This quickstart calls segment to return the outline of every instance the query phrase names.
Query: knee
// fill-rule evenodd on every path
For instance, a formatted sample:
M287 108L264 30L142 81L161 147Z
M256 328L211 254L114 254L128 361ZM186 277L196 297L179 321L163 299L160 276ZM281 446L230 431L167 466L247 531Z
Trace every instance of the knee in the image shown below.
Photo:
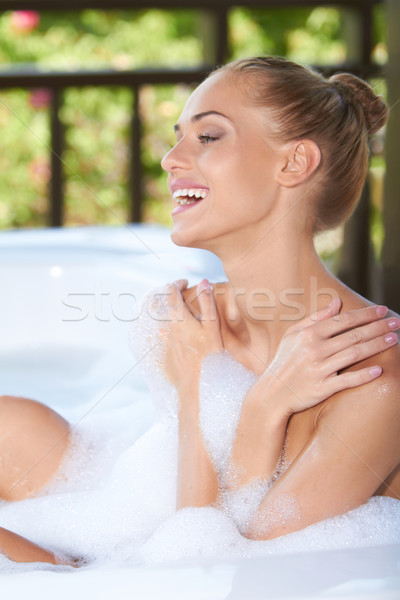
M11 404L20 400L26 400L25 398L17 397L19 396L9 395L0 395L0 406L8 406Z
M0 395L0 405L6 404L7 403L11 401L15 398L14 396L6 395Z
M50 408L36 401L20 397L0 396L0 499L9 500L20 500L33 494L45 484L55 473L69 445L70 433L69 424L59 415Z
M14 433L14 429L19 419L19 415L21 407L24 403L23 399L16 396L2 395L0 398L0 419L1 427L0 425L1 439L7 438Z
M69 436L70 430L69 424L64 418L49 407L35 400L22 397L4 395L0 397L0 441L6 441L10 439L23 439L25 444L44 449L52 447L54 444L59 445L61 439L66 443Z
M36 429L45 429L51 418L53 412L51 409L37 401L23 397L7 395L2 395L0 398L0 429L3 438L5 434L14 435L18 432L33 431Z
M1 395L0 398L0 410L2 413L11 407L14 402L19 400L18 399L18 398L14 396L6 395Z
M3 418L4 417L12 414L16 411L20 411L21 407L27 406L32 403L35 403L35 401L20 397L16 396L8 395L0 395L0 412Z

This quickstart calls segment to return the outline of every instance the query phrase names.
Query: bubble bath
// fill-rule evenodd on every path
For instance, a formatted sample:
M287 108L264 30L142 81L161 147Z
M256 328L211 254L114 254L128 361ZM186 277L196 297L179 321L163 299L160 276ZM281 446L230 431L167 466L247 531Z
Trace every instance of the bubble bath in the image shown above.
M85 320L72 320L71 294L97 294L134 294L139 298L151 286L185 276L197 281L205 275L215 280L224 277L218 263L199 251L176 250L168 241L167 232L142 226L136 230L162 259L151 259L141 248L140 241L121 229L106 235L101 229L89 228L77 233L63 232L55 238L51 231L22 236L4 236L0 272L10 291L10 299L1 298L3 335L0 370L5 393L34 397L54 407L73 424L73 444L55 478L37 497L14 503L0 502L0 524L60 554L84 559L88 567L78 568L15 564L0 555L0 568L7 590L23 572L27 593L30 583L56 575L65 582L65 597L69 597L80 579L80 590L98 585L97 597L116 584L111 572L142 597L172 598L249 598L263 578L260 573L240 597L241 574L262 564L262 571L284 572L290 563L294 573L304 559L319 561L325 556L347 557L347 568L353 555L354 573L346 580L326 576L319 589L348 597L368 588L371 598L379 587L379 598L400 589L398 562L390 562L395 552L399 557L400 523L400 501L388 498L372 498L367 504L347 514L315 524L302 531L266 542L256 542L241 536L240 529L258 505L270 482L247 486L238 494L224 497L221 506L175 510L177 432L175 389L164 380L160 366L161 356L154 324L163 304L143 306L140 318L116 318L102 321L89 314ZM226 353L208 357L203 365L200 387L201 425L205 441L217 469L222 473L226 466L245 393L256 377ZM31 285L42 298L44 288L56 306L52 313L33 298L28 308L20 296ZM292 514L297 508L292 498L281 498L275 515ZM277 597L298 597L300 586L283 584ZM374 554L375 576L371 585L371 565L361 576L357 566ZM161 581L175 582L156 590L151 573L158 572ZM34 346L40 355L36 366L30 362ZM152 399L140 373L139 366L149 381ZM384 556L385 568L377 568L379 551ZM127 329L136 357L129 354ZM46 250L46 244L54 249L51 258Z

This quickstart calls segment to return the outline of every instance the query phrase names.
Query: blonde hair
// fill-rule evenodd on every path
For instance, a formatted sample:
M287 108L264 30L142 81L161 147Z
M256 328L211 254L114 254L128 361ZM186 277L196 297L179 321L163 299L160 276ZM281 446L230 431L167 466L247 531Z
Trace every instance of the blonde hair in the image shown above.
M388 111L383 99L364 81L349 73L339 73L327 79L315 70L279 57L256 57L237 60L222 67L214 72L226 72L236 76L247 99L253 105L266 108L272 113L277 128L276 132L283 141L308 138L316 142L320 148L322 157L318 171L321 175L313 208L313 228L315 232L335 227L349 217L358 202L367 173L369 152L368 138L384 125L387 119Z

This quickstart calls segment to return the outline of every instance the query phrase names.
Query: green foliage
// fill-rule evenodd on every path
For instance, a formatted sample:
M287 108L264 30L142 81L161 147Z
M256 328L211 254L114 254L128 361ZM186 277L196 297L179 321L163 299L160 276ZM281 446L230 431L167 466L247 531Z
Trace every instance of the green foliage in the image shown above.
M66 205L65 221L67 225L103 222L105 217L107 223L118 224L128 219L127 207L128 151L127 141L130 115L130 109L133 103L131 91L125 88L89 88L81 89L70 88L65 93L64 105L61 115L66 132L66 150L63 157L65 163L66 181L65 189Z
M231 36L234 56L239 57L245 55L270 54L283 56L310 64L328 64L344 62L345 54L345 42L341 37L341 14L339 10L331 7L320 7L318 8L294 8L290 9L276 8L268 10L256 9L236 9L231 16Z
M13 23L13 13L5 13L0 18L0 61L2 65L32 63L41 68L74 70L79 68L94 69L105 68L130 69L148 66L183 67L200 63L202 59L202 42L197 34L198 20L194 11L101 11L87 10L80 12L41 13L39 25L31 31L18 30ZM132 90L119 88L88 88L67 90L64 95L61 117L65 130L66 149L63 155L65 178L65 224L70 225L97 223L121 223L129 219L129 153L128 140L133 101ZM48 209L49 157L49 125L48 104L45 98L41 106L32 107L38 92L14 91L0 94L0 120L4 134L0 141L0 228L45 225ZM144 219L171 224L165 181L159 162L173 140L170 133L188 94L182 86L165 88L144 88L141 93L141 109L144 127L143 158L147 200L144 207Z
M150 9L138 11L98 11L52 12L34 13L21 23L21 13L10 12L0 15L0 69L7 69L9 65L32 63L41 68L62 70L114 68L127 69L156 66L182 67L200 64L208 51L207 20L201 12L190 10L166 11ZM129 134L134 93L129 88L88 88L65 90L60 114L65 130L66 147L63 156L65 179L66 224L121 223L129 219ZM49 143L49 99L45 92L15 90L0 93L0 228L8 228L46 225L48 210L48 189L50 172ZM347 14L332 7L305 8L233 9L229 16L231 57L265 54L277 54L313 64L341 63L348 57L349 38ZM142 155L145 195L144 220L170 224L171 203L166 188L166 175L161 171L160 160L174 142L173 126L190 91L187 86L144 86L140 93L140 108L143 124ZM377 9L375 31L376 59L381 61L385 58L384 12Z
M46 216L48 207L47 188L50 174L49 165L49 131L46 112L32 108L29 103L29 92L19 91L3 92L0 97L0 126L2 133L0 140L0 227L42 226L46 224Z
M59 69L98 68L112 65L117 68L136 68L148 65L193 65L201 60L202 45L196 34L196 14L189 11L162 11L153 9L144 11L112 11L108 12L89 10L78 12L41 12L39 26L30 32L19 31L13 26L12 13L6 13L0 19L0 62L29 63Z

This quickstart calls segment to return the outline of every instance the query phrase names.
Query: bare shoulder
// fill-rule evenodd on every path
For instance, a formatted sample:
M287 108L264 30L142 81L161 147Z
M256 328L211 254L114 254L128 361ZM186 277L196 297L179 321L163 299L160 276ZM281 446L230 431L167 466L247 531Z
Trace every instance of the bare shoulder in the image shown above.
M342 440L359 456L363 457L363 461L380 477L377 483L381 483L400 465L400 348L398 344L379 356L379 360L369 359L370 364L380 364L383 369L382 375L376 379L364 385L337 393L322 404L316 423L316 435L325 439L333 435Z
M367 398L373 402L394 404L400 407L400 344L398 343L387 350L355 364L348 368L347 371L361 369L359 368L379 365L382 369L382 375L375 380L365 385L338 393L323 403L323 407L324 411L329 411L343 402L349 397L362 399ZM347 288L344 295L342 312L362 308L373 305L373 303ZM386 319L395 317L400 318L400 316L389 308L385 318Z
M337 278L334 278L335 281L333 285L342 301L342 310L349 310L371 306L375 305L377 304L362 296L350 288ZM400 316L389 308L388 311L388 316L394 316L398 317Z
M317 418L334 422L339 426L340 421L344 424L357 422L366 425L370 422L386 424L392 419L399 424L398 436L400 436L400 347L399 343L387 350L371 357L350 367L345 370L354 370L364 367L379 365L382 369L382 374L376 379L364 385L337 393L321 404ZM340 295L343 301L342 311L354 310L374 304L343 285ZM394 312L389 309L385 318L400 317ZM400 459L400 444L396 444L399 448L399 461ZM391 425L389 431L394 430Z
M320 415L327 415L345 408L347 413L353 409L357 410L361 409L361 405L368 404L370 413L374 408L381 410L393 410L397 411L400 418L400 345L398 344L386 351L354 365L346 370L353 370L374 365L378 365L382 367L382 374L376 379L366 384L350 389L344 390L332 396L322 404Z

